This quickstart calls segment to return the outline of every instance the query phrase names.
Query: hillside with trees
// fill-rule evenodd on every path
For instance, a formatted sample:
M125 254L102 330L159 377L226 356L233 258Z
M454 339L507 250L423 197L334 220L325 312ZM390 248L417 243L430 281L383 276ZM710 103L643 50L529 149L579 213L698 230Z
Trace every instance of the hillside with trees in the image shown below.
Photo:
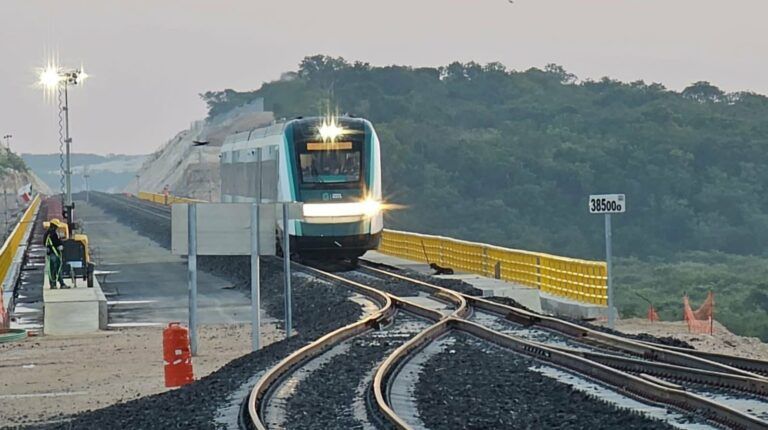
M695 303L704 297L692 293L717 287L718 307L746 310L736 317L719 314L731 329L768 339L766 283L755 272L729 278L738 267L758 267L768 260L768 192L768 97L748 92L726 93L707 82L696 82L678 93L656 83L580 80L556 64L524 71L510 71L501 64L454 63L440 68L380 67L323 56L305 57L297 71L248 93L226 90L202 94L212 118L261 96L277 117L320 115L332 109L371 119L381 137L386 199L408 207L388 215L388 227L437 234L513 247L585 258L603 258L603 218L588 215L586 201L589 193L626 193L628 213L614 217L614 250L622 258L616 268L623 314L642 314L645 306L632 292L658 298L662 318L680 319L680 294L690 292ZM747 321L749 315L760 315L759 320ZM696 272L696 263L709 270Z

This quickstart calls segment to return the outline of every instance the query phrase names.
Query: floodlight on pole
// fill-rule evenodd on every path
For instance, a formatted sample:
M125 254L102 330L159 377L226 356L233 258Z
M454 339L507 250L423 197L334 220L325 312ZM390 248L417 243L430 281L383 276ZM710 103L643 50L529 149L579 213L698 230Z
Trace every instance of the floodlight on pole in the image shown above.
M68 86L81 86L89 76L85 71L83 66L77 69L65 69L52 60L49 60L46 65L38 70L38 85L44 89L46 97L53 98L54 94L58 94L59 106L59 112L64 114L64 135L59 135L66 147L65 162L63 168L63 172L65 180L65 193L64 215L69 225L69 230L73 231L75 228L73 217L73 212L74 206L72 198L71 185L71 170L70 149L72 140L69 134L69 117L68 94ZM63 104L61 98L63 90Z

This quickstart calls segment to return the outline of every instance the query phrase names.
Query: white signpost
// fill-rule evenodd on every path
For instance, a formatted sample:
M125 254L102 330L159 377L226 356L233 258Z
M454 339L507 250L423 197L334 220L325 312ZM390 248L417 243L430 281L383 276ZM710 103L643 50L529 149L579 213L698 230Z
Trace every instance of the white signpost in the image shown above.
M610 328L614 328L615 323L614 306L614 293L612 283L612 246L611 242L612 238L611 227L611 214L618 213L624 213L626 210L626 199L624 194L605 194L601 195L590 195L588 202L588 209L591 214L605 214L605 230L606 250L607 272L608 313L608 324Z
M189 313L190 347L193 356L197 350L197 255L251 255L252 341L253 351L260 349L260 255L275 255L276 251L275 229L278 211L283 215L284 225L290 220L301 219L302 210L301 203L223 203L173 204L172 209L172 253L176 255L188 255ZM286 338L291 334L290 250L285 255L285 278Z

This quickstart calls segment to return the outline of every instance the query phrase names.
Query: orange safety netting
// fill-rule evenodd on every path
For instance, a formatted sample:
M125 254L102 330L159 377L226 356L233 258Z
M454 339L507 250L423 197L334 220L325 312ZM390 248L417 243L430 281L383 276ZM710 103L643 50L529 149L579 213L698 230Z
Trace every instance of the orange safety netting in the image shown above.
M651 305L648 310L647 315L648 320L652 322L660 320L659 316L654 307Z
M684 312L684 318L688 326L690 332L699 333L706 333L713 334L713 328L714 306L715 305L713 293L710 291L704 303L695 311L693 311L690 305L689 299L687 295L683 296Z

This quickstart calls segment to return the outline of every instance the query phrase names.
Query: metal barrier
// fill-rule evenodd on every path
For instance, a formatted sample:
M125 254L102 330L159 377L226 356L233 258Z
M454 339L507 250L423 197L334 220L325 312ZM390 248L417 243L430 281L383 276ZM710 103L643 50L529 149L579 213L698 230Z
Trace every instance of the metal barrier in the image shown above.
M12 265L17 250L27 231L31 228L34 221L34 217L37 209L40 204L40 197L38 194L28 207L17 224L0 249L0 296L3 291L3 284Z
M390 230L384 230L379 251L386 254L413 260L436 264L458 270L513 282L538 289L546 293L571 299L579 302L603 305L607 305L607 268L605 262L584 260L507 248L437 236Z
M140 199L149 201L160 204L167 205L171 205L177 203L204 203L204 200L193 199L175 196L170 194L163 194L144 192L139 192L137 196Z

